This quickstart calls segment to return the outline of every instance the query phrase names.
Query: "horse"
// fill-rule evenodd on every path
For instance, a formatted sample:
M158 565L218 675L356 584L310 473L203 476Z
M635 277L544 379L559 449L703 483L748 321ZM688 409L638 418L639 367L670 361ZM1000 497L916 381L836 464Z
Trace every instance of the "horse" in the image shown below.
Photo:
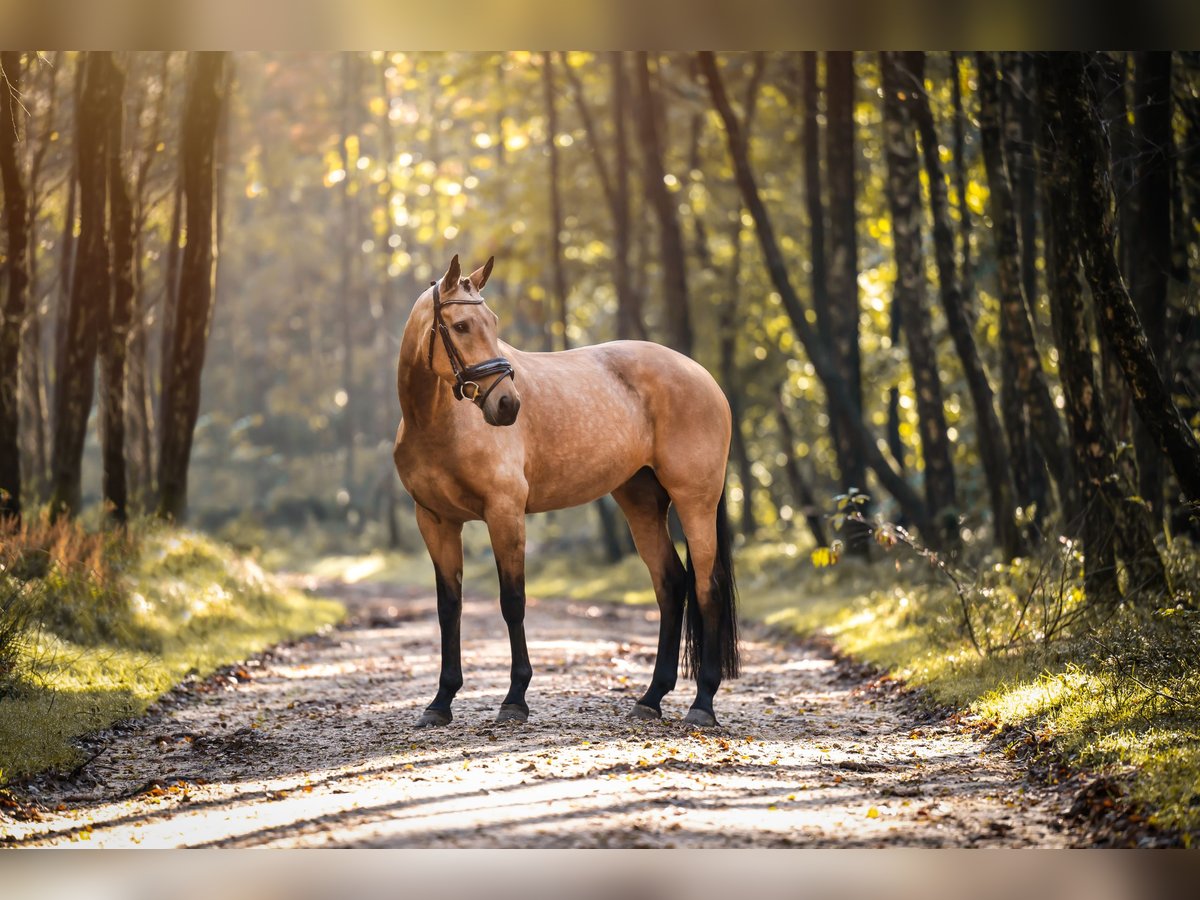
M495 257L464 278L456 254L444 275L416 298L402 336L396 382L402 415L394 449L395 468L414 503L417 524L433 564L441 642L441 667L436 696L418 719L418 727L449 725L453 699L463 683L460 636L464 522L485 521L498 570L501 613L508 630L512 657L510 686L496 721L528 721L526 692L532 673L525 633L525 515L586 504L610 493L628 521L637 552L648 569L661 615L656 659L650 684L629 714L646 721L661 718L661 699L676 686L682 627L687 624L683 662L698 688L684 723L702 727L718 725L712 702L723 677L737 677L739 665L734 577L724 487L732 424L729 403L712 376L694 360L656 343L624 340L556 352L523 352L497 339L499 319L482 297ZM668 509L673 503L686 539L686 566L680 559L668 530Z

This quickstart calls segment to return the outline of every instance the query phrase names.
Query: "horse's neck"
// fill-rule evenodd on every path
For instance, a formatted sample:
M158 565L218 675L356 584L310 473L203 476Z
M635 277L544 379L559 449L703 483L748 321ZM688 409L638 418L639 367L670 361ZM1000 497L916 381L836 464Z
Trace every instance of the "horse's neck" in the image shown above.
M411 428L426 428L438 420L438 413L452 402L451 390L428 368L426 356L419 352L421 342L415 339L416 335L406 334L401 347L397 383L402 416Z

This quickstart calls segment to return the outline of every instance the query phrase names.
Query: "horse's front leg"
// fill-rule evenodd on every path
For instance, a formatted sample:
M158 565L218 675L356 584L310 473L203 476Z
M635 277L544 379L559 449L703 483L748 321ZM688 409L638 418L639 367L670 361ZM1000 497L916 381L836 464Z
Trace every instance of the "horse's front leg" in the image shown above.
M435 568L437 607L441 638L441 671L436 696L417 722L418 727L448 725L452 719L451 704L462 684L460 623L462 603L461 597L463 564L462 523L446 522L417 505L416 514L417 522Z
M485 517L498 570L501 612L508 629L512 656L510 687L497 716L497 722L513 720L527 721L528 711L525 695L532 673L524 627L525 605L525 528L524 505L512 506L506 504L503 508L489 510Z

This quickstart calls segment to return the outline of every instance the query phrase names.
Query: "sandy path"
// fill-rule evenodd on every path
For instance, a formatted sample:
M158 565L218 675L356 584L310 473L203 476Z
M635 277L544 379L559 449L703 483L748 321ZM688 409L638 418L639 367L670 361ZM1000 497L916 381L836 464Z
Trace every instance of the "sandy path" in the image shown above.
M745 676L722 689L715 705L723 726L703 733L681 726L693 691L684 684L664 701L664 721L644 724L625 717L651 674L658 614L645 608L583 606L554 601L532 602L526 623L534 669L528 725L492 722L507 685L508 643L495 600L467 599L463 621L465 685L449 728L419 731L412 725L434 691L437 675L437 626L432 598L378 587L341 588L355 621L340 630L277 650L235 672L173 693L148 717L100 737L92 751L100 754L71 780L44 778L26 787L38 810L25 820L0 815L0 836L18 845L116 846L680 847L1066 846L1083 840L1060 820L1065 799L1025 779L1019 765L946 721L921 722L910 704L812 647L785 644L750 628L744 646Z

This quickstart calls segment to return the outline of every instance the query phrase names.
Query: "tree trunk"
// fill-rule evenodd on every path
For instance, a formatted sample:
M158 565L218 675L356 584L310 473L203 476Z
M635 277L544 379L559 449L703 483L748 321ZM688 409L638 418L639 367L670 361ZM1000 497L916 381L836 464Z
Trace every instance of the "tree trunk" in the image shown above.
M1049 54L1044 59L1043 77L1051 80L1063 114L1062 157L1069 161L1076 200L1078 234L1087 276L1093 295L1099 332L1119 360L1139 417L1170 460L1189 502L1200 503L1200 443L1179 411L1163 382L1151 347L1117 265L1108 152L1090 83L1085 79L1083 54L1073 52Z
M828 259L827 286L830 336L839 368L854 404L854 417L862 419L862 383L859 341L859 319L857 217L856 209L854 95L855 86L854 53L847 51L832 51L825 54L826 82L825 156L828 180ZM842 492L867 491L866 467L862 456L854 452L844 429L835 429ZM865 557L869 556L871 544L869 528L849 521L844 528L847 552ZM870 504L858 507L865 515L870 513ZM837 423L837 417L831 412L830 423ZM817 159L814 146L811 159ZM903 466L902 455L897 461Z
M941 301L950 334L961 362L975 411L979 451L988 484L996 544L1009 560L1025 551L1015 519L1015 504L1011 465L1005 435L995 408L993 390L976 345L957 272L954 243L946 185L940 162L938 136L923 78L916 78L913 87L913 111L921 141L923 159L930 187L930 200L933 222L933 241L938 272Z
M338 194L338 206L341 223L340 234L339 285L341 356L341 389L345 396L345 403L341 410L341 422L343 455L342 486L346 499L346 515L356 508L356 475L355 444L357 431L356 406L359 400L355 384L355 345L353 323L356 315L353 300L355 289L355 266L360 254L359 217L357 213L357 193L351 190L355 178L357 159L349 159L349 144L352 137L357 140L357 123L355 115L359 90L358 57L355 51L343 51L341 55L341 126L339 140L340 163L344 174Z
M77 514L81 501L81 464L87 424L95 388L95 364L100 330L106 322L111 290L106 227L108 128L106 117L112 106L113 81L105 75L112 64L109 52L87 52L81 94L76 113L76 170L79 184L80 228L72 281L64 353L57 375L52 476L51 513L54 517Z
M214 170L215 146L221 108L225 52L196 52L192 58L183 115L181 175L186 206L187 239L183 251L171 349L169 377L163 386L162 413L162 443L159 462L159 517L181 521L187 504L187 478L193 433L199 410L201 373L212 315L211 303L217 254L214 224Z
M558 129L553 67L553 53L547 50L543 56L542 76L544 92L544 107L547 123L547 149L549 165L549 252L552 264L553 282L551 291L556 310L557 326L561 340L561 350L571 349L568 331L567 286L563 265L562 244L562 208L560 190L560 162L556 138ZM551 339L548 331L547 340Z
M126 381L127 465L132 500L137 507L144 510L148 507L153 491L153 449L154 413L149 381L148 355L151 306L145 287L144 267L145 259L144 245L148 215L150 174L158 155L158 146L166 113L166 99L168 95L170 51L160 54L160 91L154 107L152 122L143 142L134 187L134 295Z
M648 55L645 51L637 51L635 64L638 92L636 112L642 156L645 189L657 220L659 243L658 267L661 273L665 308L665 321L669 344L682 353L692 355L694 341L688 295L686 259L677 211L677 201L665 182L664 153L660 132L656 99L651 85Z
M1134 217L1127 275L1130 294L1163 378L1169 382L1171 369L1168 354L1168 287L1171 264L1171 204L1170 177L1172 140L1171 51L1140 51L1135 56L1133 146ZM1139 492L1160 519L1163 513L1163 467L1161 453L1153 436L1142 422L1133 429L1139 477Z
M1070 501L1073 491L1062 422L1053 402L1041 364L1021 277L1018 231L1001 130L998 76L995 61L990 53L981 52L976 55L979 68L980 130L990 192L993 229L997 236L997 257L1001 312L1001 337L1004 352L1010 353L1015 363L1015 388L1027 412L1030 430L1054 479L1067 512L1075 507ZM1021 433L1014 429L1009 432L1010 448L1015 461L1022 457Z
M1133 182L1133 142L1127 93L1128 69L1126 53L1097 53L1089 59L1090 77L1094 80L1111 141L1111 175L1117 199L1116 227L1118 236L1117 259L1122 272L1131 273L1134 267L1131 248L1135 242L1136 210ZM1120 362L1106 344L1101 342L1102 382L1112 437L1117 444L1133 444L1133 419L1131 398L1121 370ZM1138 481L1136 453L1121 453L1120 457L1121 467L1134 481Z
M125 75L110 55L104 58L104 77L112 83L109 92L107 159L111 261L111 291L99 349L101 376L100 405L103 472L102 482L103 498L107 514L116 524L124 524L128 518L128 492L125 445L125 383L132 301L134 295L133 252L133 213L128 184L122 163L124 119L123 97L125 85Z
M629 257L632 237L629 204L629 181L630 167L627 132L627 117L629 113L628 88L624 68L624 54L620 51L610 52L612 74L613 110L615 138L615 183L613 216L614 220L614 272L618 305L617 337L621 339L646 339L640 290L634 282Z
M729 102L713 53L703 50L699 55L701 70L705 75L713 102L725 126L728 148L743 201L751 213L770 277L780 297L794 329L827 393L833 396L832 405L849 435L855 450L876 473L884 487L893 494L910 520L925 533L929 533L929 522L920 498L903 477L890 466L860 418L853 414L854 404L849 388L841 374L833 355L824 345L806 318L806 311L795 290L777 241L769 214L761 197L749 160L740 124Z
M890 210L897 271L894 293L909 351L908 358L913 375L925 471L926 506L934 519L938 535L926 537L930 544L944 549L957 543L957 510L955 481L935 344L925 296L926 280L921 241L921 206L919 168L911 112L911 98L923 83L923 56L907 57L891 51L880 54L884 95L883 112L884 142L888 173L886 191Z
M1083 517L1082 528L1085 574L1085 591L1089 599L1108 605L1120 598L1114 560L1113 536L1128 570L1131 593L1144 590L1160 597L1169 593L1165 571L1155 544L1151 514L1144 504L1129 497L1132 487L1119 474L1114 461L1114 445L1104 423L1102 394L1095 370L1079 272L1078 214L1073 207L1073 186L1067 147L1054 144L1060 135L1065 135L1056 89L1048 84L1041 85L1045 171L1043 179L1048 217L1045 235L1047 269L1054 326L1060 354L1060 370L1071 434L1077 486Z
M808 528L817 546L828 546L829 542L821 514L821 508L814 496L811 486L801 471L795 457L796 449L796 442L781 391L776 395L776 417L781 447L785 462L784 467L795 505L796 511L803 515Z
M19 51L2 51L0 55L0 86L4 93L0 103L0 175L3 184L5 225L8 238L3 318L0 322L0 519L11 518L19 522L21 515L21 456L19 442L19 377L22 330L25 323L28 288L28 202L24 173L19 161L18 147L22 139L22 124L25 114L20 102L21 82L21 56Z
M969 310L974 300L974 273L971 250L972 215L967 200L967 170L965 133L967 124L962 97L962 76L958 52L951 51L950 56L954 146L954 183L959 213L959 234L961 258L960 274L961 290Z

